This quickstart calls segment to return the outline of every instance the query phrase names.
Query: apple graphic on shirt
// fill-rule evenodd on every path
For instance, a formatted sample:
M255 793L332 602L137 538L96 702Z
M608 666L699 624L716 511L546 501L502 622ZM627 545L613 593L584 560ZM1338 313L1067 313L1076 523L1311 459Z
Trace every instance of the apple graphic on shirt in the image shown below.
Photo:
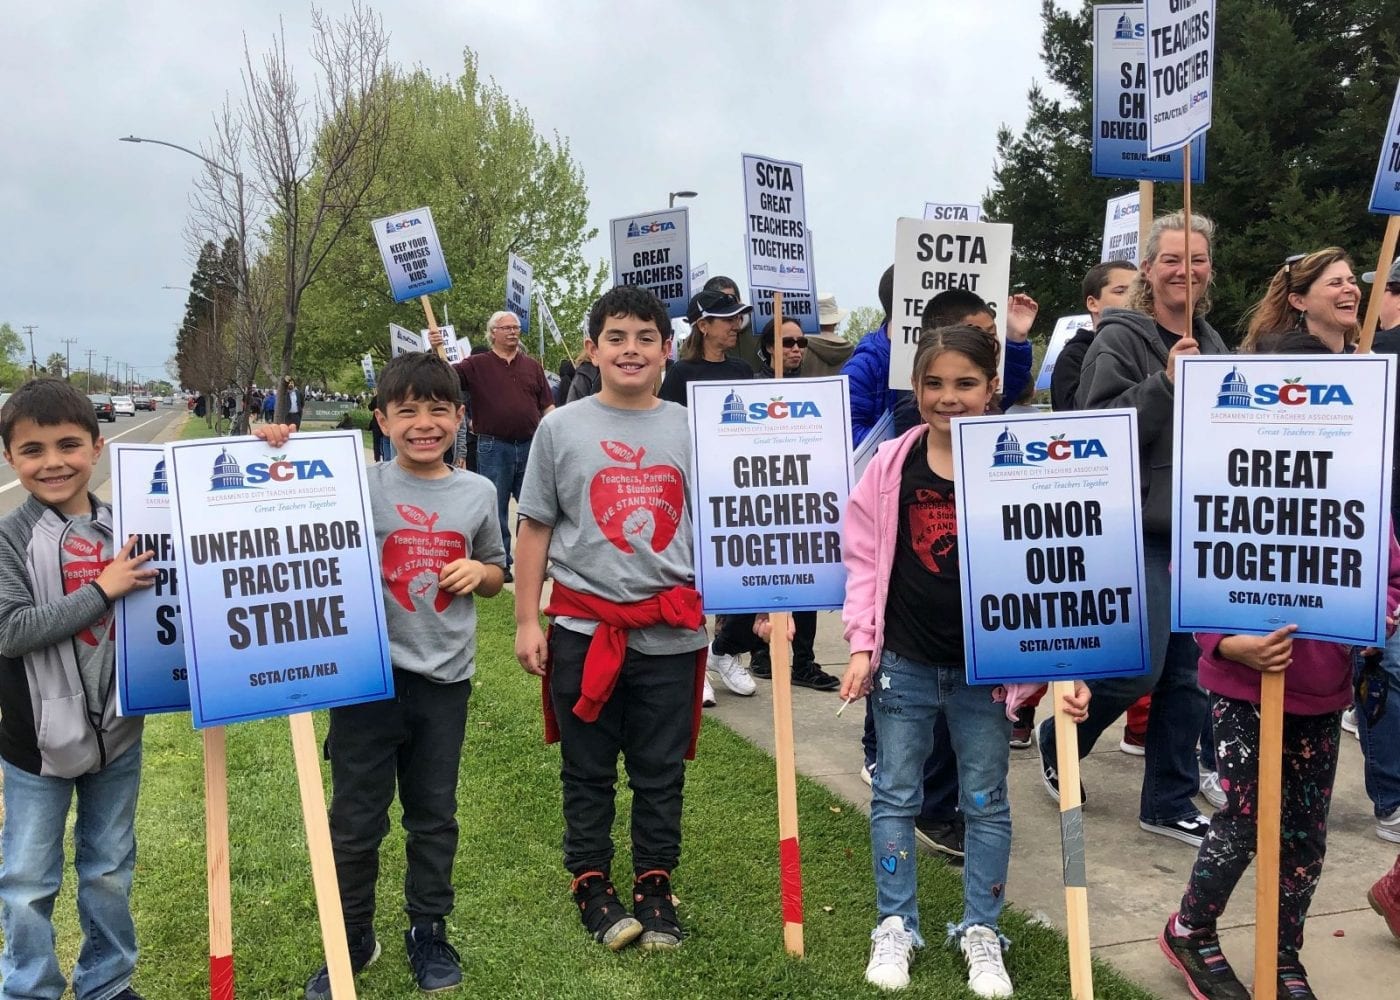
M112 560L101 558L102 545L77 536L67 539L62 545L65 555L62 562L63 589L65 594L71 594L97 579ZM77 633L77 639L92 647L98 646L97 632L110 620L110 614L105 612L97 620ZM108 626L112 631L115 624L113 619Z
M684 500L684 483L680 471L671 465L644 465L645 448L634 449L619 441L601 441L600 445L610 457L623 464L607 466L597 472L589 484L589 502L595 520L603 534L624 553L634 554L638 545L648 544L653 552L660 553L669 545L679 527Z
M404 609L411 612L418 610L413 597L425 597L437 584L442 567L468 555L466 538L458 532L435 530L439 515L408 504L398 504L394 507L402 518L421 528L400 528L386 535L381 554L381 572L391 594ZM454 596L450 591L438 589L433 602L433 609L440 613L448 607ZM419 579L429 574L430 579Z

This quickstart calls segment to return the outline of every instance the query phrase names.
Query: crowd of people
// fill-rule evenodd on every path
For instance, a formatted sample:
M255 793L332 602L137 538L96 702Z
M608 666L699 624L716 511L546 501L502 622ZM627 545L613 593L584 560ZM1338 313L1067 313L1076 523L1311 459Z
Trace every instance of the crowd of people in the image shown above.
M954 420L1030 406L1033 297L1013 295L1002 318L972 291L946 291L927 301L907 389L890 390L892 267L876 282L886 321L854 345L837 333L845 315L831 295L820 295L818 334L788 320L756 330L758 369L735 355L752 314L732 279L712 277L688 304L689 335L672 361L673 328L663 303L636 286L610 289L589 309L585 346L552 388L544 368L521 348L519 316L504 310L489 317L486 348L451 367L431 353L401 355L384 366L373 404L383 449L368 479L378 545L385 546L398 504L430 510L438 531L458 537L408 603L384 591L396 698L330 710L331 833L352 969L358 973L382 953L373 925L380 850L397 790L407 836L405 953L419 987L433 992L462 982L461 958L447 937L458 835L456 789L476 658L475 602L515 582L516 659L542 681L546 737L561 744L563 863L584 931L606 949L675 950L684 938L671 884L680 862L685 761L695 754L702 708L716 701L711 681L743 698L770 674L767 616L729 615L707 634L685 504L619 531L620 510L597 478L640 476L690 496L690 446L685 407L689 382L843 373L850 379L852 435L858 443L890 413L894 428L858 481L844 516L845 634L851 654L840 679L824 671L813 652L816 613L794 615L792 682L866 703L863 776L871 783L870 835L876 916L864 977L884 990L907 987L915 951L926 944L916 900L919 843L963 863L963 916L947 929L977 997L1012 996L1001 924L1011 847L1010 749L1038 743L1045 789L1060 798L1053 719L1034 722L1042 685L983 687L966 682L951 441ZM1297 638L1288 624L1269 635L1194 635L1170 630L1174 365L1177 357L1230 350L1210 322L1212 222L1176 213L1154 220L1138 268L1108 262L1091 268L1082 287L1092 326L1069 341L1054 368L1050 399L1054 410L1132 407L1138 414L1150 656L1148 674L1079 684L1063 699L1082 757L1126 713L1125 751L1143 756L1139 827L1198 850L1178 907L1166 918L1159 945L1198 999L1249 996L1220 949L1217 922L1254 854L1258 761L1260 675L1286 669L1278 968L1280 996L1313 996L1299 956L1309 904L1323 866L1331 791L1344 727L1361 739L1378 837L1400 844L1400 712L1373 693L1400 683L1400 638L1372 651ZM85 939L73 978L79 998L134 1000L135 929L129 906L142 720L116 717L110 625L114 602L155 580L148 553L112 538L111 509L86 491L102 443L89 401L58 380L39 379L18 389L0 412L0 439L30 499L0 524L0 755L5 807L0 874L0 997L57 998L64 988L50 918L61 879L63 826L76 790L78 905ZM1361 291L1345 252L1330 248L1285 260L1250 316L1243 352L1337 354L1355 347ZM632 792L630 892L614 886L612 834L620 757ZM1400 261L1384 276L1381 350L1400 352ZM1368 898L1400 938L1400 858ZM1390 607L1400 606L1400 545L1390 539ZM279 447L298 427L267 419L256 433ZM307 1000L331 997L325 967L305 984Z

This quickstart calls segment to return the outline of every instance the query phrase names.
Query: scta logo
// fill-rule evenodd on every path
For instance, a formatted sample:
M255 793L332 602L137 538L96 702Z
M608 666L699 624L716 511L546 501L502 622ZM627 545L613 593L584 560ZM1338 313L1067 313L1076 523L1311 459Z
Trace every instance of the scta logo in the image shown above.
M334 478L332 473L324 460L319 459L301 460L286 460L284 456L274 456L271 461L250 463L245 467L246 481L250 484L259 484L268 482L281 483L297 480L307 480L321 478Z
M1107 458L1106 450L1100 439L1067 439L1066 434L1052 436L1048 441L1029 441L1024 449L1027 461L1034 462L1076 460L1096 458Z
M418 218L414 217L397 221L392 221L386 222L385 232L391 234L406 229L419 226L422 224Z
M640 225L635 221L630 222L627 233L628 239L677 229L675 223L671 221L654 220Z
M786 401L778 396L767 402L759 402L748 404L748 418L755 421L806 418L820 418L821 414L815 402L808 400Z
M1305 385L1299 377L1285 380L1281 385L1262 384L1255 387L1254 399L1257 404L1263 406L1279 405L1288 406L1312 405L1317 406L1336 405L1349 406L1353 405L1346 386L1337 384Z

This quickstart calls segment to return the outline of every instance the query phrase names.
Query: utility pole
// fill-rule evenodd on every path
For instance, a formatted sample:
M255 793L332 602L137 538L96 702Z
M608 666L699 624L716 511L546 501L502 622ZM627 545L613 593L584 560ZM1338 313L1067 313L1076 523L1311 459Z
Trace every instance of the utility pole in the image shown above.
M23 328L28 334L31 344L31 377L37 377L38 366L37 365L37 358L34 346L34 331L36 327L32 325L28 325Z
M65 345L65 379L71 383L71 344L77 342L77 338L62 338L62 341Z
M111 393L111 385L108 371L110 360L110 355L104 355L104 391Z
M91 393L92 367L92 357L95 352L95 349L87 349L88 360L87 363L87 385L86 392Z

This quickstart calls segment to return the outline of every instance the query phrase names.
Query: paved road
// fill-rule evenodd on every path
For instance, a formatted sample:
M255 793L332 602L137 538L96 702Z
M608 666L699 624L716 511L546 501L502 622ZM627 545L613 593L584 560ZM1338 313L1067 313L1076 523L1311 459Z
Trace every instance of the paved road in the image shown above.
M123 443L146 443L154 440L185 413L183 408L161 406L155 412L141 411L134 417L118 416L116 423L101 422L99 426L106 442L119 441ZM0 462L0 514L6 513L21 505L27 496L9 465ZM104 452L88 488L105 498L110 498L110 492L103 488L110 479L109 457Z

